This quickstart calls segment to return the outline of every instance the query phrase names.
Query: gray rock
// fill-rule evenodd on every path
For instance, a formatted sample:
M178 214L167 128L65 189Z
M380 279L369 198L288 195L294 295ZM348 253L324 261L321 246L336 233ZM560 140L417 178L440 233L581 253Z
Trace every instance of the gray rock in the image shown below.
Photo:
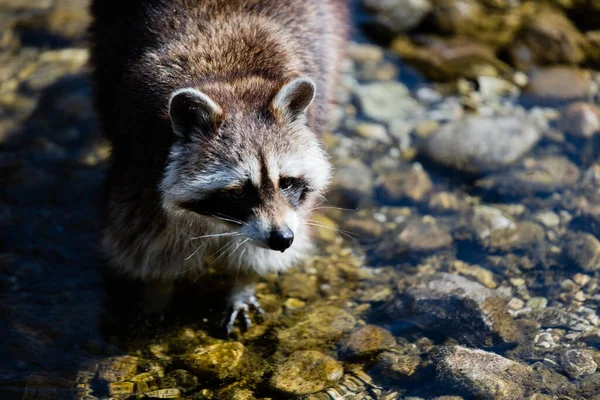
M487 288L481 284L467 279L461 276L444 273L437 273L429 282L410 289L406 293L412 308L409 313L417 319L419 326L458 340L462 343L478 346L489 346L492 342L507 343L517 342L520 337L514 322L506 309L505 299L501 298L496 291Z
M434 161L446 166L473 173L489 172L511 164L528 152L537 142L540 138L540 133L534 124L525 118L513 116L501 117L478 117L472 116L448 123L429 136L423 145L423 152Z
M578 183L581 175L579 168L565 157L555 156L547 156L539 159L530 159L520 165L505 172L496 173L479 181L478 185L494 191L501 195L514 196L530 196L538 194L546 194L574 186Z
M600 132L600 107L592 103L580 102L576 102L571 104L562 110L558 124L559 129L576 137L588 138Z
M357 86L354 91L361 109L367 118L380 122L388 123L394 119L399 118L409 118L414 116L420 108L419 104L411 97L407 88L402 83L396 82L377 82Z
M564 251L567 258L579 268L585 271L590 272L596 271L600 269L600 241L593 235L586 233L576 233L568 236L565 245Z
M428 13L432 10L432 6L429 0L363 0L364 6L375 14L376 22L388 30L396 34L407 31L419 25Z
M538 322L542 328L556 328L569 329L575 331L590 331L594 326L588 321L571 312L553 307L544 307L546 308L526 309L517 314L519 318L524 317Z
M321 391L335 384L343 375L343 367L335 360L319 352L312 350L306 351L298 351L293 353L286 362L277 366L275 372L270 380L270 386L274 389L287 394L296 395L305 395Z
M459 346L443 348L439 359L437 363L436 368L440 380L461 390L465 395L484 400L518 400L525 399L536 386L536 379L530 367L508 359L496 354L477 349L470 349Z
M584 350L574 349L569 349L562 353L561 358L561 364L566 372L573 378L581 378L595 373L597 368L597 364L590 353Z
M329 198L330 202L352 208L364 203L369 202L373 195L373 188L374 184L373 173L370 168L361 161L357 159L340 162L336 167L335 174L331 185L332 189Z
M517 225L510 217L500 210L496 208L488 206L478 206L473 209L471 222L470 226L475 234L477 240L483 245L487 247L502 247L507 244L512 243L518 240L518 234Z
M410 252L416 256L420 256L424 253L428 253L432 251L450 247L453 243L453 239L448 230L442 227L438 226L435 220L427 219L416 219L410 221L397 230L397 234L388 236L377 248L378 256L384 259L391 260Z
M564 104L568 102L580 100L584 101L590 99L596 89L591 79L591 74L587 71L572 67L563 67L558 66L538 69L533 72L530 77L526 92L537 104L550 105Z
M396 343L395 339L389 331L374 325L366 325L348 337L343 343L341 349L342 354L350 358L360 358L374 355L386 349L393 347Z

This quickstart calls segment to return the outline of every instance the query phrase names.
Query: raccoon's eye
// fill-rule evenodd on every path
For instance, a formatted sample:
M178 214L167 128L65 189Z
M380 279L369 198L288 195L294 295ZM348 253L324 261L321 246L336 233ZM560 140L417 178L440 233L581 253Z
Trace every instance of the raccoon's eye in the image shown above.
M226 193L232 198L235 199L240 199L244 197L246 193L246 191L244 187L242 186L240 186L227 191Z
M294 185L295 181L295 179L290 177L283 177L285 178L281 178L279 183L280 189L285 190L290 188Z

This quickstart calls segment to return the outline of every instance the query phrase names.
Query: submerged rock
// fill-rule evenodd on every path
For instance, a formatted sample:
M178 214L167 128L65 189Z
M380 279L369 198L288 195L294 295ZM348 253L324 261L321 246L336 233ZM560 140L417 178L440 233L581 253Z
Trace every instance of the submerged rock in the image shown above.
M575 102L566 107L561 113L560 119L558 123L559 129L576 137L588 138L600 132L600 107L592 103L580 102Z
M538 104L547 105L557 105L572 101L581 100L588 100L594 93L594 85L591 80L591 74L587 71L576 68L564 67L549 67L536 70L530 75L528 84L525 90L525 94Z
M520 335L512 318L507 312L505 300L498 295L496 291L487 288L481 284L470 280L461 276L444 273L438 273L432 277L428 283L406 290L407 304L410 304L410 315L417 321L417 325L436 334L455 339L462 343L477 346L491 346L498 343L513 343L519 341Z
M377 253L379 257L387 260L392 260L407 253L414 253L415 256L420 256L424 253L428 253L432 251L450 247L453 242L452 237L446 229L437 225L436 221L430 218L425 218L418 220L412 220L402 226L395 235L387 237L377 248Z
M280 343L280 348L286 352L302 349L323 348L327 348L335 344L355 326L356 321L354 317L342 309L332 306L322 306L308 312L303 318L294 325L286 329L281 330L277 336Z
M332 192L329 196L330 201L333 203L353 208L363 203L368 203L373 195L373 172L366 164L356 159L343 162L336 165L336 170L332 184Z
M515 116L497 117L478 117L472 116L448 123L427 138L423 146L424 153L434 161L445 166L472 173L480 173L492 171L511 164L520 158L536 144L540 137L540 133L534 124L525 118Z
M402 168L380 177L377 181L378 189L384 201L396 203L406 200L417 202L423 200L433 188L433 184L429 176L420 164L416 163L407 168Z
M137 357L126 355L127 356L112 357L102 361L99 366L98 377L109 382L116 382L129 380L136 375L137 368L139 361Z
M568 236L565 245L564 252L568 259L577 267L585 271L590 272L600 270L600 241L593 235L586 233L576 233Z
M396 343L395 339L389 331L374 325L367 325L350 335L342 344L341 349L342 354L350 358L358 358L370 356L389 348L393 347Z
M432 8L430 0L363 0L363 5L370 13L374 14L374 23L377 29L382 29L393 35L407 31L418 26Z
M305 395L321 391L335 384L343 375L343 367L335 360L317 351L308 350L294 352L287 361L277 367L273 375L270 380L270 386L274 389L292 395Z
M191 352L183 356L182 359L187 368L195 374L200 376L216 378L222 380L237 376L241 369L242 361L245 351L243 344L236 342L227 342L206 346L199 346Z
M575 349L565 350L561 356L561 364L566 372L573 378L578 378L590 375L596 372L597 365L590 353L584 350Z
M415 112L420 108L419 104L411 97L407 87L401 83L397 82L375 82L357 86L359 87L355 88L355 94L358 100L361 110L367 118L380 122L384 122L388 123L395 119L400 118L414 117Z
M459 346L442 348L436 368L440 380L461 390L466 396L473 396L478 399L491 400L516 400L525 399L536 388L537 384L534 374L530 367L508 359L496 354L477 349L470 349Z

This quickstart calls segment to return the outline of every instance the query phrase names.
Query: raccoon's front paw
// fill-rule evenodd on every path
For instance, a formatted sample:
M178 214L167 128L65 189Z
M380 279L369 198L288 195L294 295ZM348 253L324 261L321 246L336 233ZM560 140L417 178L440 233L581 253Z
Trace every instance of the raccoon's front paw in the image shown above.
M253 308L258 314L263 315L264 311L260 305L255 295L254 286L249 286L241 289L235 290L229 298L228 316L223 320L223 325L226 330L227 335L230 335L233 330L236 321L240 316L244 322L244 326L246 330L253 324L249 314L251 308Z

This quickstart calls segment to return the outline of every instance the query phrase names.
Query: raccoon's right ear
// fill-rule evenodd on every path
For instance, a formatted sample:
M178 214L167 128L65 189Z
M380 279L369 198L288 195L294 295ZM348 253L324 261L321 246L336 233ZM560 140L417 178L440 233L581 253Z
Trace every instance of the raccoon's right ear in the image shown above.
M174 132L181 136L186 136L195 131L204 132L214 128L222 119L222 109L207 95L193 88L185 88L174 91L171 96L169 102L169 115Z

